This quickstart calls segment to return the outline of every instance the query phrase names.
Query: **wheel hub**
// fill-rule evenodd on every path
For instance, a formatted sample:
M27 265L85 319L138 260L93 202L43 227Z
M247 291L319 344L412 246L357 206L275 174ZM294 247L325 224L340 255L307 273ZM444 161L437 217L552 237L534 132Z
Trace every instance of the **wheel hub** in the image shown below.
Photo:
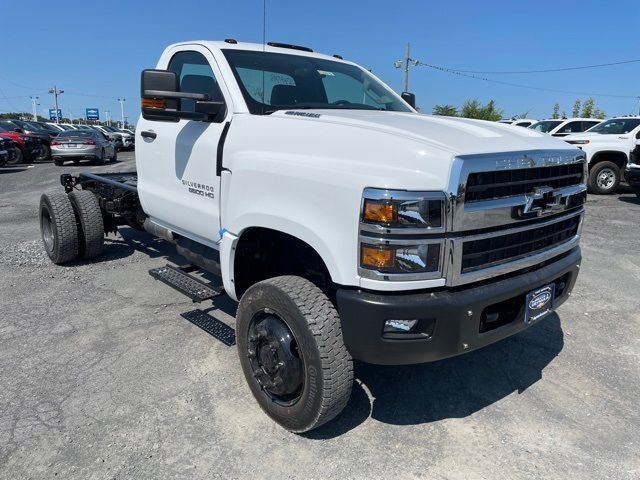
M302 389L303 381L303 363L298 351L297 344L290 329L280 318L271 314L266 314L262 318L254 319L250 326L248 334L248 350L247 354L252 367L254 376L266 394L279 403L290 403L298 397Z
M615 173L610 169L604 169L598 174L597 181L599 187L605 189L611 188L615 181Z

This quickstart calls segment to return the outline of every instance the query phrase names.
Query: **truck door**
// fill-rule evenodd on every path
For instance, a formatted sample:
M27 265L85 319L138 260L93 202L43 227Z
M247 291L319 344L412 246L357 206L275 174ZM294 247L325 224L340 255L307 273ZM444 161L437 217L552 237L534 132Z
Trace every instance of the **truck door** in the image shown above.
M137 129L140 133L136 148L139 195L144 211L155 221L179 234L213 247L219 238L220 220L220 177L216 167L218 145L231 114L229 96L225 87L217 81L221 76L214 58L209 50L199 45L181 46L171 55L167 64L157 66L174 72L178 75L180 91L208 94L212 100L225 101L227 110L214 121L208 122L183 119L176 121L159 121L140 118ZM194 101L183 98L180 109L184 111L194 111Z

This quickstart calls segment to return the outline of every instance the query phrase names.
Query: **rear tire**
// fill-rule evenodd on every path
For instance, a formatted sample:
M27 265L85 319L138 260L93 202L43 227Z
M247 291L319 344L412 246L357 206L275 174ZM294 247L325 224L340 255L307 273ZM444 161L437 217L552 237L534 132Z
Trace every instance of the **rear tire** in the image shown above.
M112 163L116 163L118 160L118 154L117 149L114 148L114 152L113 155L110 159L110 160Z
M339 316L332 303L318 287L304 278L295 276L282 276L260 282L249 288L240 301L236 321L236 333L238 352L245 377L254 396L265 413L287 430L298 433L312 430L333 419L343 410L349 399L353 381L353 371L352 360L343 342Z
M14 159L8 161L7 164L10 165L14 165L23 163L24 159L24 154L22 150L18 147L15 147L15 152L16 154Z
M603 161L594 165L590 170L588 184L590 193L602 195L614 193L619 185L621 178L620 168L614 163L609 161Z
M104 224L101 210L96 197L90 190L74 190L69 194L69 198L73 207L79 226L79 256L85 259L90 259L98 256L102 253L104 245Z
M51 152L50 147L44 144L43 144L41 148L41 152L40 153L36 158L36 160L47 160L51 158Z
M105 154L105 150L106 149L102 148L100 156L97 160L97 163L100 165L104 165L106 162Z
M65 193L53 193L51 194L42 194L40 202L39 215L42 240L47 254L52 261L57 264L61 264L77 259L79 246L78 237L78 229L74 212L70 199Z

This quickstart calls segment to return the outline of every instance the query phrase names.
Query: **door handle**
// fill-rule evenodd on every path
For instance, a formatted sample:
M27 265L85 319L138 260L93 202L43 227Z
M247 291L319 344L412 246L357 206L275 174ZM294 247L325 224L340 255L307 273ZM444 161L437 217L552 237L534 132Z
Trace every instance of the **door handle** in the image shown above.
M155 132L151 131L142 131L141 134L142 137L145 138L155 139L157 136L157 134Z

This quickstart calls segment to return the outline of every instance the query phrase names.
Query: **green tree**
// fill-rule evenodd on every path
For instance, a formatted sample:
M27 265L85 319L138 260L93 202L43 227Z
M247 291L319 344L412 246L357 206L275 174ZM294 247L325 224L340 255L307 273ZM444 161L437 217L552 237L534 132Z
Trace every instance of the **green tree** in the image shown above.
M497 121L503 118L503 111L497 108L494 100L490 100L484 107L476 98L471 100L467 100L463 105L461 111L461 116L466 118L479 119L491 121Z
M432 110L432 115L448 116L455 117L459 116L458 110L455 106L447 104L442 105L435 105Z
M580 114L581 103L580 99L576 99L574 103L573 109L572 112L572 117L578 117Z
M560 107L559 103L556 102L553 107L553 110L552 119L559 119L560 117L559 110L560 112Z
M594 99L592 98L588 98L590 99L585 100L582 107L582 111L581 116L585 118L592 118L594 110L595 104Z
M603 120L606 118L606 113L603 111L596 107L593 112L593 114L591 118L595 118Z

